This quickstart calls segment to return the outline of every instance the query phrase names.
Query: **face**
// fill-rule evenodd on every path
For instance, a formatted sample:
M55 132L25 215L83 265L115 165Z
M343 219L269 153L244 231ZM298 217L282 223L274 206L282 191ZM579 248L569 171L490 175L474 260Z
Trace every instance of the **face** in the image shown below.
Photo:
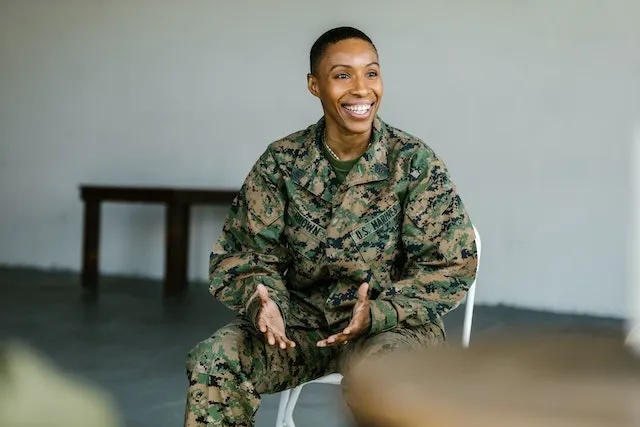
M347 39L329 46L321 60L315 75L308 75L308 87L310 92L320 99L328 126L336 127L341 134L347 135L362 134L370 132L383 95L383 84L380 74L380 67L378 63L378 55L371 44L361 39Z

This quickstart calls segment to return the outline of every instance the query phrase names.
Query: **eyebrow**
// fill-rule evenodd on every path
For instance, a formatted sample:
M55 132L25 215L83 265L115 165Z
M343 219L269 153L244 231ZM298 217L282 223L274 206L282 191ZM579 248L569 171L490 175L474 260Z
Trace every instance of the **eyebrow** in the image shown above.
M330 72L331 71L336 68L340 67L349 68L353 68L352 66L343 64L335 64L330 68ZM379 63L374 61L366 65L366 67L371 67L369 66L375 65L379 66Z

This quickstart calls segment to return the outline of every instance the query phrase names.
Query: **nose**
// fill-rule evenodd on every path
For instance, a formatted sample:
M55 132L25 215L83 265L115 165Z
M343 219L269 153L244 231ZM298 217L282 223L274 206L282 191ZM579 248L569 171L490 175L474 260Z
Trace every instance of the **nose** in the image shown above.
M352 80L353 84L351 89L351 93L356 96L365 96L369 94L370 90L369 86L368 86L366 78L363 76L357 76Z

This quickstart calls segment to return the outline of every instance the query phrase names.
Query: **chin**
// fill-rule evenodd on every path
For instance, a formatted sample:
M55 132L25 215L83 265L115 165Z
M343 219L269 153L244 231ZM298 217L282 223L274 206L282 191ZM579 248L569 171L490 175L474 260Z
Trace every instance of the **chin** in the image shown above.
M341 115L341 119L343 126L349 133L358 134L362 134L370 131L372 127L376 114L376 111L372 111L366 118L359 118L355 119L349 116Z
M355 121L349 119L345 120L345 124L347 128L351 130L355 133L365 133L371 130L375 117L375 112L373 112L370 117L365 120L361 120Z
M350 133L357 134L363 134L368 132L372 129L373 120L371 120L364 123L359 123L355 124L346 122L346 126Z

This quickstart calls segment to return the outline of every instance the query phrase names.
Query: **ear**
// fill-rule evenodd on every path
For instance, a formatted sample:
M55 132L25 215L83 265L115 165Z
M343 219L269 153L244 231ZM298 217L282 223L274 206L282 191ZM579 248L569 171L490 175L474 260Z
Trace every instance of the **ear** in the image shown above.
M317 97L319 97L318 83L317 78L310 73L308 73L307 76L307 85L309 92L313 95Z

